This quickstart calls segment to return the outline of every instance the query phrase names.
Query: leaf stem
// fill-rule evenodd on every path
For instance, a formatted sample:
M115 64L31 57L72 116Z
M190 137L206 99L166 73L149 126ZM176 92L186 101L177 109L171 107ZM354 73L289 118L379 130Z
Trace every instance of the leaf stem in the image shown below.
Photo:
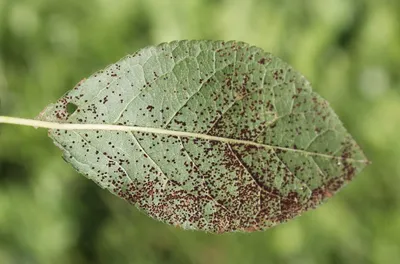
M286 148L286 147L273 146L246 140L227 138L192 132L170 130L150 127L142 127L121 125L105 124L101 124L61 123L28 119L5 116L0 116L0 123L34 127L35 128L42 128L58 130L92 130L99 131L103 130L112 131L137 132L159 134L177 137L186 137L202 139L206 140L223 142L229 144L235 144L250 145L262 148L273 149L279 149L285 151L301 153L305 155L319 156L331 159L344 160L351 162L369 163L369 160L358 160L320 153L312 152L306 150Z
M6 116L0 116L0 123L17 125L26 126L30 126L36 128L46 128L50 129L54 128L55 125L55 123L57 127L57 123L48 122L30 119L19 118Z

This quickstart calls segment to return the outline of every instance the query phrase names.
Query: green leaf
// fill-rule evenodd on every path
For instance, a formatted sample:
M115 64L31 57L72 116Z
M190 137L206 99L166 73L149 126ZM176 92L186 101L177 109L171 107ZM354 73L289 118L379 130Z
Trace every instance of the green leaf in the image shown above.
M326 101L312 91L310 84L302 75L280 59L260 49L241 42L203 41L178 41L144 48L84 80L55 103L48 106L38 118L44 121L78 124L98 124L119 125L120 130L50 130L49 135L64 152L64 158L80 172L104 188L135 205L154 218L182 228L217 232L262 230L285 221L321 204L326 198L330 197L365 167L368 162L359 147L345 129Z

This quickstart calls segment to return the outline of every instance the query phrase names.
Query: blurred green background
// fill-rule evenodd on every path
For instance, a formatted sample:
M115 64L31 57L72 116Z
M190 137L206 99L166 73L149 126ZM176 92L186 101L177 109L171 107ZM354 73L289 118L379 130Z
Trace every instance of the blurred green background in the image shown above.
M307 264L334 263L400 263L400 1L305 0L288 1L280 0L263 1L259 0L192 0L71 0L67 1L43 0L0 0L0 114L22 117L35 117L48 103L53 102L83 78L128 54L145 46L178 39L207 39L242 40L258 46L284 59L308 77L316 91L328 100L373 163L340 193L318 209L268 231L249 234L235 234L216 235L181 230L154 221L77 173L61 159L61 153L47 137L45 130L5 125L0 125L0 263L219 263L303 263Z

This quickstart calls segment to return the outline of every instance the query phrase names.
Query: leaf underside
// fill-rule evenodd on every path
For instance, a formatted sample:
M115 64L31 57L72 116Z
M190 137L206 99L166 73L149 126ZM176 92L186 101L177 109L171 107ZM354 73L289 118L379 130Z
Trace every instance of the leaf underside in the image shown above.
M167 223L184 228L213 232L250 231L262 230L285 221L321 204L326 198L330 197L365 167L368 162L359 147L346 130L326 101L312 91L310 84L302 75L280 59L260 49L241 42L203 41L176 41L142 49L84 80L55 103L48 106L41 114L39 119L53 122L83 124L109 124L140 127L146 131L49 130L49 135L63 151L65 160L72 164L76 170L85 175L103 188L135 205L152 217ZM146 132L147 128L165 129L169 134ZM67 109L71 104L77 108L72 114Z

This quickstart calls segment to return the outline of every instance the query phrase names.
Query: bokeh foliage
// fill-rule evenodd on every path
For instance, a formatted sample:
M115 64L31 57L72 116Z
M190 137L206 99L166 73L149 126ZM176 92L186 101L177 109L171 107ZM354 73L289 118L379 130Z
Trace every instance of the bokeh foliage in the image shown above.
M61 159L60 152L47 137L46 131L0 124L0 263L275 263L398 263L400 256L400 136L400 1L324 0L295 1L261 0L187 0L84 0L55 1L47 0L0 0L0 114L24 117L34 117L49 103L54 101L83 78L126 55L142 47L176 39L232 39L245 41L263 48L284 59L305 75L312 82L314 89L328 100L373 163L348 186L327 204L294 220L265 232L250 234L213 235L197 232L183 231L154 221L77 173Z

